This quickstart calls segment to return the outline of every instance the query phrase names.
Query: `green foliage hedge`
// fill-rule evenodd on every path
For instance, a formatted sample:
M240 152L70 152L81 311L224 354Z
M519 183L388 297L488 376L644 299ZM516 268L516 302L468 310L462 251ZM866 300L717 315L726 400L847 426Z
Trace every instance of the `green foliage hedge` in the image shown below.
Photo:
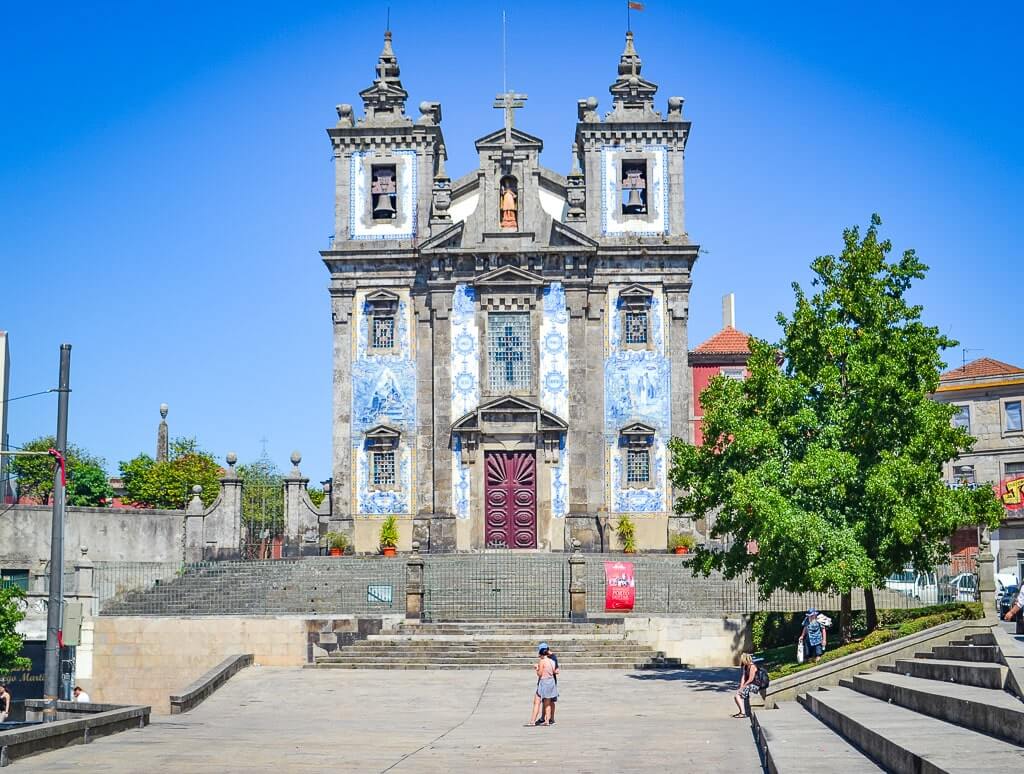
M984 617L982 604L959 602L904 610L878 610L880 627L862 638L827 651L820 659L820 664L934 627L954 620L978 620ZM759 652L758 656L763 659L772 679L786 676L814 666L813 662L796 663L796 640L799 635L799 627L791 640L785 644ZM838 618L833 615L834 627L838 625ZM788 616L790 614L764 614Z

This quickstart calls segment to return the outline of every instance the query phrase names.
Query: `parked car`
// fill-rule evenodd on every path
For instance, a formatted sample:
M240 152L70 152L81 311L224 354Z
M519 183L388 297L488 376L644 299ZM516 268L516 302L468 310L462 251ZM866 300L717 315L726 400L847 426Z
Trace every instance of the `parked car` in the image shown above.
M973 602L977 600L978 587L976 574L971 573L962 573L950 579L945 589L945 601Z
M932 572L926 573L920 572L916 574L913 596L917 599L926 604L934 604L940 602L940 586L936 579L936 574Z
M997 600L997 609L1001 620L1005 614L1013 605L1019 592L1019 586L1015 585L1009 585L1004 587L1003 591Z
M888 589L911 596L914 594L916 583L916 574L912 569L907 568L899 572L894 573L887 578L884 585Z

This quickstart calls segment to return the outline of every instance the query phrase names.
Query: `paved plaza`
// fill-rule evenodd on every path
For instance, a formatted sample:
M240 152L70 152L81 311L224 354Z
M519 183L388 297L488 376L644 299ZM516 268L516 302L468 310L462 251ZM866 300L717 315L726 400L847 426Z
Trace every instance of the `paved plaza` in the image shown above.
M310 670L254 667L246 669L190 714L154 718L150 727L15 762L16 771L37 772L69 769L97 772L357 771L361 772L540 771L589 772L761 772L748 721L730 719L737 669L634 673L599 670L566 671L559 682L563 695L554 727L526 727L534 681L531 671L456 671Z

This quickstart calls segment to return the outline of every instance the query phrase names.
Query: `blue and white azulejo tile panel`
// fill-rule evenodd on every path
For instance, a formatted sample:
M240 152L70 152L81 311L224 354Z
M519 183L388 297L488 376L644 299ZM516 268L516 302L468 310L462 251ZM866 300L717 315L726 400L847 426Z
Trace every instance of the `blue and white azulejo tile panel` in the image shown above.
M539 389L541 407L568 421L568 401L569 397L568 374L568 313L564 288L560 282L552 282L544 288L543 295L542 320L539 333L540 369ZM552 514L556 517L564 517L567 511L568 471L565 442L563 437L558 464L551 469L551 492Z
M610 511L618 513L641 513L666 511L668 502L666 457L668 436L671 430L670 401L670 366L666 336L664 301L661 288L653 288L654 293L649 310L651 347L647 349L631 349L623 347L622 334L623 313L617 285L609 289L607 340L604 374L605 378L605 415L604 430L607 464L607 486ZM651 453L651 486L647 488L625 488L623 470L625 450L620 446L620 430L633 422L641 422L656 428Z
M450 365L451 387L451 416L453 422L478 407L480 399L480 344L476 318L477 304L476 290L464 284L458 284L453 294L451 316L451 348ZM461 443L456 438L452 454L453 508L457 518L468 519L470 515L470 469L462 464Z
M623 215L619 174L619 160L630 155L622 146L606 145L601 147L601 227L603 236L660 236L669 233L668 145L644 145L642 151L651 162L648 167L647 194L648 217Z
M395 348L386 354L378 354L368 349L369 309L365 301L368 290L357 291L354 307L357 312L353 331L351 371L352 375L351 438L353 469L352 482L354 503L358 514L412 514L414 507L414 494L412 483L414 460L416 413L415 342L413 334L412 303L407 289L393 289L400 297L396 313ZM400 430L401 437L396 460L397 487L393 490L381 490L370 487L369 454L366 448L365 433L381 423Z
M371 151L354 151L350 158L349 202L349 237L355 240L383 240L410 239L416 236L417 222L416 197L417 187L417 173L416 152L412 150L395 150L388 156L377 156ZM381 163L394 164L396 173L397 217L393 222L377 222L367 223L365 215L369 211L370 183L369 166L364 160L376 157Z

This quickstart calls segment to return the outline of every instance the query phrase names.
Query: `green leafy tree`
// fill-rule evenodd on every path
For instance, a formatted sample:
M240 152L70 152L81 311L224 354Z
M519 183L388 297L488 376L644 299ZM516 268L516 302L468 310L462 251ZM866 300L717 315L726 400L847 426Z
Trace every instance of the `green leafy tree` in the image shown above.
M67 504L78 506L100 506L109 504L114 496L107 478L104 460L73 444L69 444L66 457L67 492ZM13 457L11 468L17 478L20 496L45 504L49 502L53 492L54 473L56 461L52 456L18 456ZM27 443L23 446L24 451L44 452L57 445L54 436L42 436Z
M242 492L242 520L256 538L265 528L275 535L284 522L284 503L283 478L278 468L265 453L253 463L238 465L238 474L243 483Z
M192 487L197 484L202 487L201 500L206 507L211 504L219 492L219 483L223 470L211 455L200 448L194 438L176 438L170 444L169 459L165 461L156 461L147 454L141 454L131 460L120 462L120 468L128 499L136 504L152 508L183 509L191 497Z
M847 633L851 589L866 589L870 628L876 624L872 590L887 575L909 564L927 570L948 554L948 537L963 525L998 525L1002 512L992 489L952 489L943 481L942 464L970 449L974 439L951 423L954 407L931 400L942 366L940 351L957 344L921 321L921 307L908 304L906 295L914 280L923 279L927 268L911 250L890 263L891 243L878 238L879 217L874 216L862 240L856 227L845 231L842 255L820 257L812 263L814 295L809 296L795 283L796 305L792 318L778 315L784 338L776 347L751 338L750 377L743 382L716 377L702 395L704 446L696 447L673 440L672 480L684 493L676 503L676 512L716 518L712 536L734 538L727 549L699 549L695 565L705 572L720 568L729 578L749 570L766 596L776 589L830 591L843 594L843 632ZM749 541L757 541L757 553L747 552Z
M16 586L12 586L5 588L0 588L0 678L4 677L9 671L27 669L31 666L29 659L19 656L23 646L23 639L16 629L17 624L24 618L21 601L24 597L24 592Z
M317 487L307 487L307 492L311 501L315 507L319 508L323 501L326 495L325 491L321 488Z

